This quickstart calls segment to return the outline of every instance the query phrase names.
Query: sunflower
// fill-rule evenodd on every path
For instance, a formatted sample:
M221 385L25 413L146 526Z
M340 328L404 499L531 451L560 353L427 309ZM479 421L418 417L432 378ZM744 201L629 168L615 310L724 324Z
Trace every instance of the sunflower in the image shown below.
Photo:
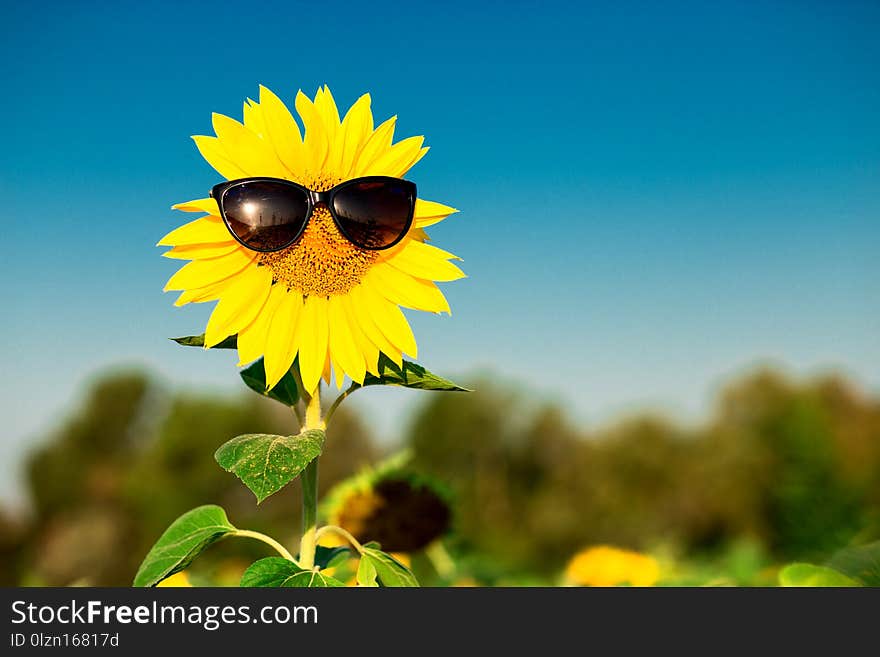
M425 548L445 534L450 528L452 517L450 494L441 484L430 478L410 470L406 467L410 454L403 452L336 485L328 494L324 509L330 524L339 526L351 533L359 542L376 541L386 550L397 553L407 553Z
M566 568L565 577L568 582L582 586L599 586L604 587L620 585L627 585L643 587L655 585L660 575L659 563L651 556L632 551L605 545L589 547L576 554L570 561Z
M174 205L173 209L205 215L170 232L158 244L172 247L164 256L189 261L169 279L164 290L182 291L174 305L218 301L204 330L206 349L236 334L240 367L263 356L268 390L275 386L296 360L305 390L314 391L322 378L341 387L345 376L360 384L367 373L378 375L380 353L400 366L404 355L417 359L417 343L401 308L450 314L449 304L436 284L465 277L452 261L459 258L427 243L425 228L457 212L453 207L417 198L412 226L401 242L386 250L364 250L352 244L339 232L326 207L316 206L304 234L287 249L263 254L240 245L227 230L214 198L203 198ZM260 85L259 102L249 99L244 103L243 122L213 113L214 136L194 136L194 141L205 160L226 180L262 176L286 179L320 192L352 178L376 175L402 178L427 152L423 137L410 137L394 143L395 116L375 128L368 93L358 98L342 119L330 91L325 85L311 100L300 91L294 103L304 131L281 100L267 88Z

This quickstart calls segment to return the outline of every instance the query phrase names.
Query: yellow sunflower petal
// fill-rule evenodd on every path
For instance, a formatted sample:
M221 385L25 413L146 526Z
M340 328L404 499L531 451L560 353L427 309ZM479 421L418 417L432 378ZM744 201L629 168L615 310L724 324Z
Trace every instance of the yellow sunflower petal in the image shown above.
M330 385L330 381L331 377L332 369L334 365L330 356L329 351L327 356L321 377L328 386ZM336 370L339 370L338 365Z
M389 341L399 350L414 358L418 357L417 345L411 329L403 313L397 305L389 301L380 294L370 285L362 283L359 287L361 299L365 303L371 318L376 326Z
M224 149L219 139L215 137L205 136L194 136L192 137L204 159L222 176L230 180L241 178L248 177L248 173L243 168L233 161Z
M193 261L185 265L172 276L164 287L164 291L205 287L218 282L236 274L251 264L256 256L256 253L243 249L238 249L228 255L210 259Z
M243 107L243 120L244 126L254 132L257 136L266 139L267 133L265 122L263 115L262 109L258 103L248 98Z
M451 313L448 303L442 293L433 282L414 277L384 263L378 263L364 277L364 283L380 291L381 295L395 304L421 311L440 313L444 312Z
M229 159L250 175L255 176L283 177L286 173L270 145L251 130L235 120L215 112L212 116L213 126L222 147L228 155Z
M315 105L306 95L299 91L295 100L295 107L302 120L305 130L304 143L305 167L314 172L320 171L326 161L328 150L328 142L322 119Z
M417 136L405 139L391 146L388 150L381 154L370 164L369 175L379 175L397 177L402 177L424 153L421 153L424 136Z
M215 217L220 217L220 212L216 202L213 198L198 199L173 205L171 209L187 212L204 212Z
M340 119L338 109L334 99L328 87L326 85L316 93L314 104L322 119L330 143L332 144L336 136L336 132L340 126Z
M175 301L174 305L179 307L189 303L200 303L217 300L233 279L228 278L219 282L204 287L188 289L181 293Z
M371 168L374 162L390 148L396 123L397 117L393 116L377 127L369 137L356 157L352 172L353 177L372 175Z
M267 389L272 389L290 368L296 355L297 334L302 317L302 295L294 291L286 291L279 302L271 320L267 334L267 341L264 356L264 363L266 375Z
M378 375L378 364L379 348L367 338L357 319L351 309L350 304L350 299L347 295L338 297L343 308L344 314L344 318L346 319L358 352L361 358L364 362L365 371Z
M329 348L331 356L341 367L342 371L350 377L354 382L363 383L365 372L365 362L350 328L344 303L339 295L329 297L328 306L329 334Z
M359 327L363 334L364 338L374 345L377 353L375 357L378 361L378 352L381 351L400 367L402 363L401 350L393 344L377 326L371 315L368 298L362 290L363 286L359 285L351 290L349 294L342 297L353 325ZM373 359L371 355L369 361ZM372 372L376 373L374 368Z
M310 393L316 389L323 371L328 349L328 300L324 297L309 296L304 302L302 316L298 333L299 353L299 366L304 388Z
M450 281L457 280L466 276L459 268L447 260L457 257L436 247L413 240L407 240L405 247L386 260L387 263L406 273L419 278L435 281Z
M265 351L269 328L276 309L287 294L286 287L277 284L271 286L269 294L264 305L252 322L238 332L237 348L239 357L238 365L242 366L259 358Z
M224 223L219 218L210 216L197 219L175 229L167 234L158 242L156 246L179 246L199 244L206 244L231 241L232 237Z
M220 300L211 315L205 331L205 347L210 348L249 324L256 317L268 297L272 281L271 271L267 267L253 266L245 269L221 295Z
M351 107L343 120L340 135L342 143L339 150L341 154L338 166L340 176L344 179L349 178L356 157L373 130L373 119L370 107L371 99L369 94L364 94Z
M267 138L271 143L280 161L296 180L300 180L303 173L305 156L303 142L299 127L285 104L269 89L260 85L260 104L265 124Z
M417 199L415 204L413 225L418 228L423 228L438 223L452 214L459 212L457 209L435 202L421 199Z
M200 244L184 246L177 246L162 254L163 257L174 259L193 260L207 259L217 257L228 254L237 249L242 248L236 241L208 244Z

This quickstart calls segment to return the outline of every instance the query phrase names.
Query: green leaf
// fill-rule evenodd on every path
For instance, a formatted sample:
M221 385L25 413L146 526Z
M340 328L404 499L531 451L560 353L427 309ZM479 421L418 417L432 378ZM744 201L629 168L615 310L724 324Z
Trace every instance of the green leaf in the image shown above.
M321 454L325 433L321 430L308 430L294 436L284 436L268 434L248 434L236 437L223 445L216 451L215 458L221 467L235 474L255 495L259 503L282 488L300 474L310 462Z
M189 511L178 518L170 525L153 546L142 563L134 579L133 585L137 587L149 587L154 586L164 579L184 569L203 551L210 545L237 530L229 521L224 510L217 505L204 505Z
M340 565L351 555L351 551L348 546L328 547L317 545L315 554L314 561L317 566L322 569L332 568Z
M372 559L365 557L361 557L356 574L356 579L358 586L369 587L378 587L377 576L377 572Z
M332 577L323 574L319 571L304 570L292 562L280 557L269 557L256 561L243 573L240 583L240 587L297 587L302 588L313 587L345 587L344 583Z
M358 577L360 581L362 567L365 581L370 581L371 567L375 572L375 578L384 587L419 587L418 582L410 570L390 555L376 548L365 545L361 557L361 563L358 569ZM373 584L364 584L368 587Z
M377 377L368 373L364 378L363 386L380 385L394 385L418 389L442 391L456 391L469 392L470 390L460 386L451 381L435 375L420 365L404 360L400 368L384 354L380 354L378 365L380 376Z
M271 390L267 391L264 364L265 359L261 358L240 371L241 378L248 387L260 394L276 400L288 406L294 406L299 398L299 394L296 380L289 370Z
M855 587L860 586L859 582L832 568L805 563L794 563L786 566L779 572L779 581L781 586L786 587Z
M828 566L857 580L866 586L880 586L880 540L869 544L844 549L836 553L828 563Z
M205 333L194 336L188 336L173 338L170 339L181 345L185 346L204 347ZM210 348L217 349L237 349L237 335L232 335Z

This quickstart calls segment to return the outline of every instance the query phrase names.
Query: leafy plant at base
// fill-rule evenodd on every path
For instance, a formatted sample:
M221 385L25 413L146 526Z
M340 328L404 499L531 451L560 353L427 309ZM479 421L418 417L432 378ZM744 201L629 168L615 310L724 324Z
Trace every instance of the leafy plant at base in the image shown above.
M854 587L861 586L858 582L831 568L805 563L792 563L780 570L779 579L780 585L784 587Z
M261 358L240 371L241 379L251 390L291 407L303 423L298 405L301 400L306 406L304 428L298 435L246 434L228 441L215 452L215 459L224 469L235 474L256 496L258 504L302 474L321 454L325 438L324 426L337 406L353 391L365 386L388 385L439 391L468 391L451 381L435 375L422 366L405 360L400 367L382 354L378 364L379 376L368 374L362 384L354 384L336 400L322 420L318 390L311 396L305 395L299 382L297 361L271 391L267 391L264 362ZM240 585L244 587L343 587L344 583L320 571L337 566L350 557L350 547L328 548L316 545L315 510L316 468L311 466L312 477L303 478L304 498L314 500L309 522L304 507L304 526L300 565L281 544L266 535L238 529L229 522L223 509L213 504L199 507L182 515L164 532L143 561L134 580L134 586L154 586L164 579L183 570L208 546L229 535L252 537L270 545L283 556L264 558L252 564L243 574ZM394 586L417 587L418 583L407 567L372 543L361 546L351 535L337 527L327 527L345 535L361 556L356 579L361 586ZM184 346L204 347L206 337L202 334L171 339ZM231 336L212 348L231 349L237 348L237 336Z
M418 583L411 571L392 556L378 549L378 543L368 543L362 547L357 575L358 584L362 586L405 587L419 587Z
M836 553L828 563L828 566L857 580L866 586L880 586L880 541L856 547L846 548Z
M344 583L317 570L306 570L292 562L279 557L269 557L256 561L243 573L240 584L241 587L288 587L305 588L328 587L345 587Z
M880 586L880 540L869 544L846 548L839 551L824 566L802 563L791 564L780 570L779 579L781 586L849 587L868 586Z
M320 455L325 438L325 431L317 429L310 429L293 436L283 436L268 434L248 434L236 437L219 448L215 454L215 458L219 465L239 477L242 481L255 495L259 503L282 488L299 475L309 463Z
M237 530L229 521L224 510L217 505L204 505L196 508L182 515L169 526L154 545L143 561L134 579L134 587L152 587L164 579L186 568L207 547Z

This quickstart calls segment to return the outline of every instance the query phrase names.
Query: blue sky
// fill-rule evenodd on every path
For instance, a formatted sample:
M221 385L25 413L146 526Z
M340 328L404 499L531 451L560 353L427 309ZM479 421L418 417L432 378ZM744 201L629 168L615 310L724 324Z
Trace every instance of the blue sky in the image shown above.
M89 376L110 364L143 364L174 385L233 391L238 384L231 356L176 348L165 337L201 331L209 308L175 309L160 289L175 267L153 244L183 219L169 205L202 195L219 177L200 157L188 136L209 133L212 110L240 118L242 101L264 83L286 100L326 82L342 106L369 90L377 118L399 114L398 135L424 134L433 151L410 173L424 196L456 206L463 211L431 232L436 244L461 255L470 278L445 286L453 317L411 316L425 365L449 375L489 370L534 386L535 395L562 400L582 422L603 422L629 409L652 407L683 418L699 418L720 383L755 363L769 361L801 375L837 368L874 391L880 389L880 205L880 6L871 2L712 3L442 3L430 9L417 3L273 3L152 3L10 3L0 29L3 147L0 151L3 235L0 287L5 373L0 388L3 433L0 445L0 496L14 496L14 466L30 439L71 409ZM417 392L363 391L360 405L387 437L419 400Z

